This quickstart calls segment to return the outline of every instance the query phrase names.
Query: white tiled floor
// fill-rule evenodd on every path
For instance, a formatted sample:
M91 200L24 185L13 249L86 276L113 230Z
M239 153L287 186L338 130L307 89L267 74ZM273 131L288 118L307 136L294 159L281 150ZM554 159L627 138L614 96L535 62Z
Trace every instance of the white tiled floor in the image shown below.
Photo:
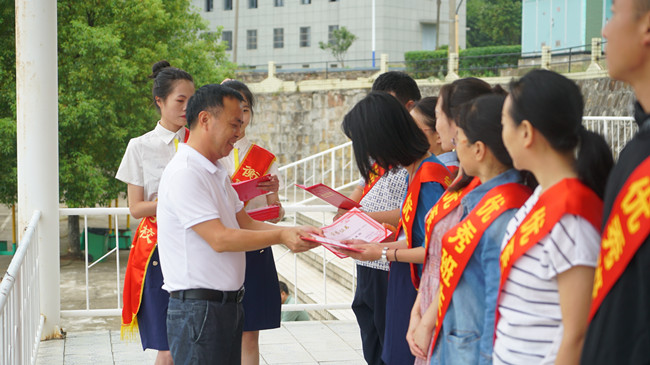
M260 364L351 364L364 364L358 327L355 321L310 321L306 322L284 322L280 328L260 332ZM72 365L83 364L101 365L106 364L116 365L121 364L153 364L156 354L152 351L142 351L139 343L120 341L119 330L93 331L68 333L66 339L45 341L40 344L37 365L60 364Z

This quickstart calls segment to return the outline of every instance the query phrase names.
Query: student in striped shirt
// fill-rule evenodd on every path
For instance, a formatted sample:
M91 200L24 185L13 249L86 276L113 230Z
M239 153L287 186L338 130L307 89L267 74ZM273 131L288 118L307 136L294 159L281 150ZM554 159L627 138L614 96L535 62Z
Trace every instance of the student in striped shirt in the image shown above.
M578 85L559 74L545 70L534 70L510 85L511 94L506 100L503 110L503 139L517 169L531 171L540 185L507 226L500 259L501 278L493 359L494 364L578 364L586 330L595 268L600 248L600 224L604 186L613 163L612 155L604 139L592 132L586 131L582 125L583 100Z

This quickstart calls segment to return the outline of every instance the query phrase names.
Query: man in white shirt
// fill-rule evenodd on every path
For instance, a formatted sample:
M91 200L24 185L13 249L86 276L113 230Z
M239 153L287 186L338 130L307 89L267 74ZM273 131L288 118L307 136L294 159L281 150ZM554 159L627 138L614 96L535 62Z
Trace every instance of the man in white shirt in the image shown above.
M295 252L306 251L316 246L300 239L312 233L321 233L318 229L311 227L298 227L284 228L253 220L243 209L243 204L232 187L226 170L217 160L228 155L239 136L243 113L241 105L242 97L237 91L220 85L213 84L200 87L188 103L186 114L191 133L186 145L181 145L163 173L159 187L157 215L159 231L158 244L164 280L163 288L171 293L167 317L168 339L175 364L200 364L205 363L240 364L243 315L241 301L244 294L245 251L264 248L272 244L283 243Z

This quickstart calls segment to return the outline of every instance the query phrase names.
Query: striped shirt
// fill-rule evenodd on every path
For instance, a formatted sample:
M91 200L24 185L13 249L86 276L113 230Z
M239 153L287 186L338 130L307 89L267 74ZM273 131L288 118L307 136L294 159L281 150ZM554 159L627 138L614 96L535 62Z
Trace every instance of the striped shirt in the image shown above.
M600 234L588 221L578 216L565 214L549 233L515 262L503 287L498 305L500 319L497 325L493 357L494 364L550 364L554 363L563 335L563 329L558 290L557 275L575 266L584 266L595 267L600 249ZM509 222L501 248L503 249L525 217L539 199L541 189L539 185L532 195Z

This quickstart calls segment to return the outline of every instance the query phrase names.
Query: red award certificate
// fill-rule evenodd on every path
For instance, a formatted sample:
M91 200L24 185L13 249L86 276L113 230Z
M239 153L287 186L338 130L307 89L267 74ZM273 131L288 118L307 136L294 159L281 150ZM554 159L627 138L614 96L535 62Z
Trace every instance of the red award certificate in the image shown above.
M315 236L309 237L314 241L320 243L338 257L343 258L348 256L336 250L336 247L350 249L346 244L341 242L342 240L357 239L369 242L381 242L393 233L392 232L357 208L353 208L330 225L322 227L324 235L327 240L323 240L323 237Z
M305 190L338 208L344 209L348 210L356 207L357 208L361 207L361 205L329 187L321 183L308 187L298 184L295 185Z
M242 202L246 202L253 198L263 194L266 194L267 192L257 188L258 183L268 181L270 180L270 175L265 175L258 178L236 183L232 183L232 185L239 197Z

